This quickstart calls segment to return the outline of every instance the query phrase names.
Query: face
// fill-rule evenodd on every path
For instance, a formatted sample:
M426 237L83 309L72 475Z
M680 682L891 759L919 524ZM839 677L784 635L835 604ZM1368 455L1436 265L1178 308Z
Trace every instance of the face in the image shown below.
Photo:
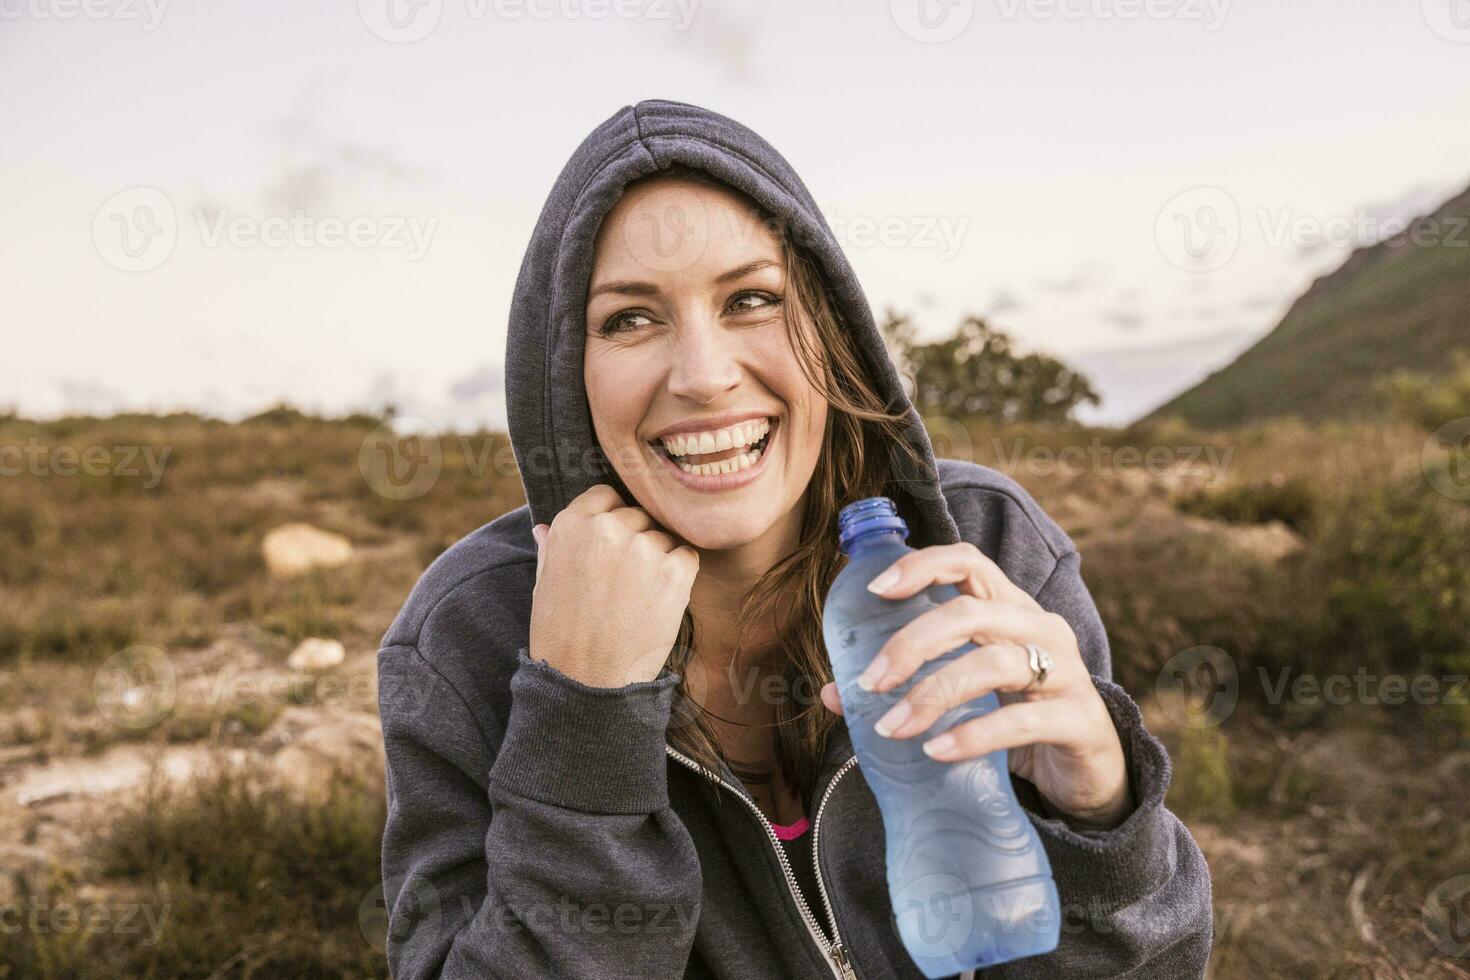
M700 549L725 550L799 529L800 504L816 464L825 430L827 402L802 374L787 331L788 304L781 241L739 197L723 189L676 179L646 181L625 193L600 227L588 290L584 379L597 439L628 489L658 523Z

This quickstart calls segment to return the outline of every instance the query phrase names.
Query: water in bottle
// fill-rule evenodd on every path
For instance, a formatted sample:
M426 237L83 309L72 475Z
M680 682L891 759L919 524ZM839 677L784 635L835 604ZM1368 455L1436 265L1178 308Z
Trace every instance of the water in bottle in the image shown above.
M905 600L886 599L867 591L866 584L911 549L906 543L908 529L891 499L879 495L844 506L839 517L839 546L849 561L828 592L823 613L824 636L858 764L880 807L885 831L887 879L898 933L913 960L926 977L936 978L1054 950L1059 939L1060 909L1048 859L1031 823L1013 795L1005 749L960 762L933 761L922 750L922 742L999 706L994 692L949 709L926 733L903 739L884 738L874 730L875 722L919 681L975 647L969 642L922 666L904 684L884 693L865 692L856 685L857 677L894 633L914 618L960 594L954 585L936 584Z

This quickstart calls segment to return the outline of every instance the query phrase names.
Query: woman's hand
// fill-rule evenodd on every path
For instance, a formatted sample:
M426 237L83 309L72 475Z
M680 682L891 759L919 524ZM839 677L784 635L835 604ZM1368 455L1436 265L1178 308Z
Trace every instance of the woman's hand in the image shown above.
M972 544L963 542L919 549L895 561L869 588L887 599L905 599L936 583L955 584L962 594L912 620L891 637L858 679L861 687L881 694L907 681L922 664L970 641L977 647L920 681L877 722L879 734L898 739L923 735L949 708L997 691L1002 707L928 738L923 750L938 761L959 761L1007 748L1010 770L1034 784L1050 806L1072 825L1082 829L1112 829L1134 809L1121 744L1112 719L1082 660L1076 636L1064 617L1044 610ZM1043 683L1022 691L1033 679L1025 644L1029 641L1051 655L1054 664ZM835 684L827 684L821 696L831 710L842 712Z
M596 484L578 496L548 524L535 525L538 553L530 627L530 656L589 686L611 688L656 678L676 640L699 565L698 553L688 544L679 545L641 508L625 506L618 492L607 484Z

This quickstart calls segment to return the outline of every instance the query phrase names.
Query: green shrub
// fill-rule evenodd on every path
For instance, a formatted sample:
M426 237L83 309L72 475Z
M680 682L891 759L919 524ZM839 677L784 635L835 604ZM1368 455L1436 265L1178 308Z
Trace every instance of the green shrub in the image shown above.
M1305 481L1297 479L1279 479L1227 484L1221 487L1200 489L1177 500L1176 505L1182 512L1202 517L1240 524L1259 524L1276 520L1301 533L1308 533L1317 508L1314 493Z
M1399 371L1378 383L1376 393L1385 400L1395 416L1431 432L1455 419L1470 416L1470 353L1456 350L1451 369L1441 376Z

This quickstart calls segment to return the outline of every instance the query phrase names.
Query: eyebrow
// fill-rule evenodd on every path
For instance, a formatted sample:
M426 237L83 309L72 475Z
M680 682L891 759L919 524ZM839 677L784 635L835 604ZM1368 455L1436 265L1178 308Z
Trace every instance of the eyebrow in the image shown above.
M660 289L652 283L641 281L618 280L604 283L593 289L588 296L589 301L599 295L606 293L616 293L621 295L638 296L656 295ZM725 284L769 267L774 267L778 264L770 259L758 259L727 271L716 277L714 281L718 284Z

